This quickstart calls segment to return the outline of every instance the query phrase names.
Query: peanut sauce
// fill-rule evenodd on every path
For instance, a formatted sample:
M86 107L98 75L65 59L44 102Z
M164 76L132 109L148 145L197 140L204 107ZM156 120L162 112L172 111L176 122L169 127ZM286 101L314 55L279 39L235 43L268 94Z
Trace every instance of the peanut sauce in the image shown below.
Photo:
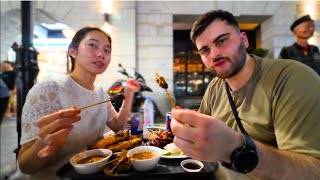
M90 156L92 157L87 157L78 161L77 163L79 164L83 164L96 162L101 160L105 158L105 156Z
M131 158L133 160L140 160L149 159L155 157L156 157L157 154L153 152L142 152L134 154Z

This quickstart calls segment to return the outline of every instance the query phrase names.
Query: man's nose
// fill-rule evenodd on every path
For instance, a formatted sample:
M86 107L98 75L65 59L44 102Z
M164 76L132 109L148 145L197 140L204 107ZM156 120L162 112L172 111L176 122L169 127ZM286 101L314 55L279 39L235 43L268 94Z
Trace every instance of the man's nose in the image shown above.
M210 58L213 59L214 59L221 56L221 50L218 48L214 47L212 48L211 49L210 54Z

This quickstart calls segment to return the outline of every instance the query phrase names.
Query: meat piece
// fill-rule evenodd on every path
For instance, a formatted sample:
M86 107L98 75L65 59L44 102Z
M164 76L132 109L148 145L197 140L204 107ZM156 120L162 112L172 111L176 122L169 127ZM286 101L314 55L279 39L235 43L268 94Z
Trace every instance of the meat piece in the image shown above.
M105 147L107 148L105 149L109 149L113 152L120 152L122 150L131 149L135 147L140 145L142 141L142 138L137 138L127 141L123 141L113 145Z
M159 85L161 87L164 89L168 89L168 85L165 80L163 76L159 76L157 72L156 77L156 81Z
M118 142L126 140L129 138L129 132L128 130L124 130L126 131L122 131L124 132L120 134L118 133L108 137L100 140L94 144L90 146L89 145L89 149L93 149L104 148L108 146L112 145Z

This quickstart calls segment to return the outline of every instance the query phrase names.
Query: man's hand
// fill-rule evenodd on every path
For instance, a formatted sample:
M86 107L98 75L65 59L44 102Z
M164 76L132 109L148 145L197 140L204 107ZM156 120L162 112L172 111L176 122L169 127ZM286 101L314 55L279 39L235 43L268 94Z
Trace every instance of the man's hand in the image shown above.
M195 111L187 109L175 108L171 110L172 116L171 127L172 131L175 135L174 142L186 155L192 158L204 161L211 162L223 161L228 162L230 161L230 156L232 152L243 144L243 140L240 134L236 132L229 127L220 120L211 116L205 115Z

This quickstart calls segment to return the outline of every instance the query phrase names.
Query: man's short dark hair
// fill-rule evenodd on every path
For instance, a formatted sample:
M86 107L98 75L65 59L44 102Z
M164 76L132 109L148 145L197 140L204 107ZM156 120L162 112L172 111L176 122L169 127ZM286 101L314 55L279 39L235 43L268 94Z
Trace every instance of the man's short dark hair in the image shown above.
M227 23L232 26L237 30L239 31L239 26L237 21L233 15L232 13L220 9L218 10L214 10L210 11L203 15L198 18L193 25L192 29L190 33L190 37L194 44L196 39L214 20L219 19L222 21L226 20Z

